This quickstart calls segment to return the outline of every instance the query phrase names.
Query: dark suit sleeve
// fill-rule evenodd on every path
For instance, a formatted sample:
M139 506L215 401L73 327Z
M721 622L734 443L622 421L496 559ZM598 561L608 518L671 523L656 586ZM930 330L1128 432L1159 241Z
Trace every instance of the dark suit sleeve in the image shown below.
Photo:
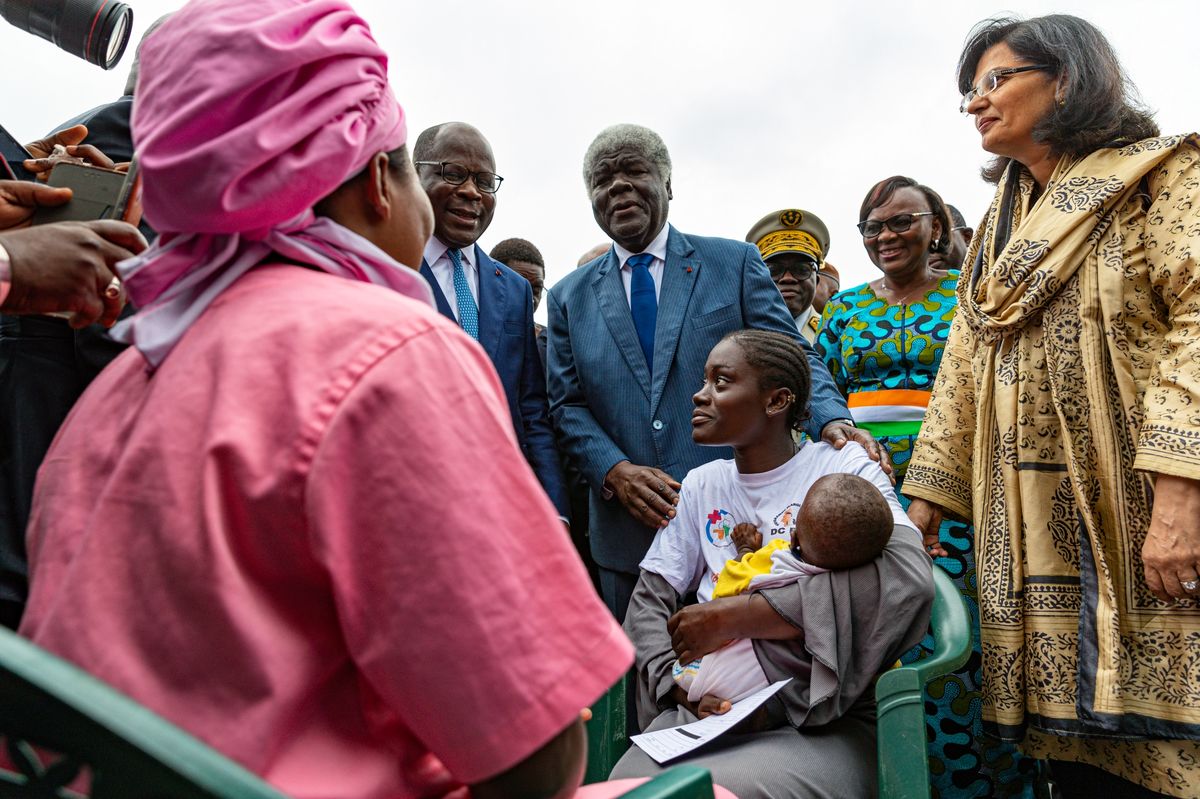
M805 431L814 440L820 440L821 429L831 420L852 418L844 399L838 391L826 367L812 346L800 334L782 298L756 248L746 244L746 257L742 272L742 311L746 327L783 333L800 342L806 353L811 374L810 419Z
M598 492L609 470L616 464L629 458L612 440L592 415L580 383L574 359L565 310L553 290L547 294L548 308L548 374L550 414L564 451L575 466Z
M520 414L524 428L527 458L533 470L561 517L570 520L570 503L549 417L545 376L537 344L532 315L532 293L528 282L524 282L524 306L523 323L525 331L522 367L518 389Z
M99 106L84 113L55 127L51 134L55 133L78 124L85 124L88 128L88 135L84 142L94 146L115 162L129 161L132 157L133 147L130 126L132 103L132 96L127 95L114 102Z

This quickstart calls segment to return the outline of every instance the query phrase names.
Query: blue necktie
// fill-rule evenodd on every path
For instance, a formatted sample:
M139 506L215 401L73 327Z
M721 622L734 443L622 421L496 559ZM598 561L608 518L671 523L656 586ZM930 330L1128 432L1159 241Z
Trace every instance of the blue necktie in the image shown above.
M479 337L478 320L478 308L469 287L462 262L461 250L449 248L448 253L453 264L453 281L460 324L466 333L477 341Z
M657 303L654 280L648 268L655 258L649 253L642 253L630 257L627 262L632 272L630 300L631 311L634 324L649 370L653 375L653 355L656 319L657 315Z

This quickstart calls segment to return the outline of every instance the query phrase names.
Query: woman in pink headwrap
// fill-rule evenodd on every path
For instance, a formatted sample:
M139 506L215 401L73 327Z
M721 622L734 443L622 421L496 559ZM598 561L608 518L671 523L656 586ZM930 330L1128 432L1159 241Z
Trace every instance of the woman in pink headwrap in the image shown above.
M417 264L432 220L405 149L405 118L387 86L385 57L364 24L342 0L194 0L146 41L132 129L145 178L145 216L161 234L155 246L120 269L140 312L117 333L135 344L97 378L64 425L41 470L29 532L31 596L21 633L136 698L296 797L442 797L470 785L474 796L568 796L580 779L584 736L578 715L630 666L630 646L593 592L552 507L517 448L500 386L484 351L432 309L425 282L401 263Z

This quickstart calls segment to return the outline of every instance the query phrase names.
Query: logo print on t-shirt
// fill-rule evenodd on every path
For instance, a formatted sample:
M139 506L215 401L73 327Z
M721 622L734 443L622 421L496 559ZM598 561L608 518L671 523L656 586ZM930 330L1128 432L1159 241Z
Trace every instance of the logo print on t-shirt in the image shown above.
M794 503L787 506L785 509L775 516L773 525L771 531L771 536L790 538L793 529L796 523L800 508L800 504Z
M731 514L727 511L722 509L715 509L706 517L707 521L705 529L705 534L708 540L712 545L720 547L727 547L732 545L731 534L734 524Z

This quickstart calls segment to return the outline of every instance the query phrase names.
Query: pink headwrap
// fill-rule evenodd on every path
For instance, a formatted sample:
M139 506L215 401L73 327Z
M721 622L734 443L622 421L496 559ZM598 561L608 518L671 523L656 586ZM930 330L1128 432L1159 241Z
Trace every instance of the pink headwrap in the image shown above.
M366 165L374 154L395 149L406 142L405 118L387 83L387 59L363 21L341 0L193 0L144 42L132 123L135 146L144 180L144 216L161 235L151 249L117 267L139 312L114 329L114 337L134 344L154 366L161 362L190 325L223 290L271 254L341 276L382 285L431 303L431 294L425 281L358 235L328 219L315 217L310 208Z

